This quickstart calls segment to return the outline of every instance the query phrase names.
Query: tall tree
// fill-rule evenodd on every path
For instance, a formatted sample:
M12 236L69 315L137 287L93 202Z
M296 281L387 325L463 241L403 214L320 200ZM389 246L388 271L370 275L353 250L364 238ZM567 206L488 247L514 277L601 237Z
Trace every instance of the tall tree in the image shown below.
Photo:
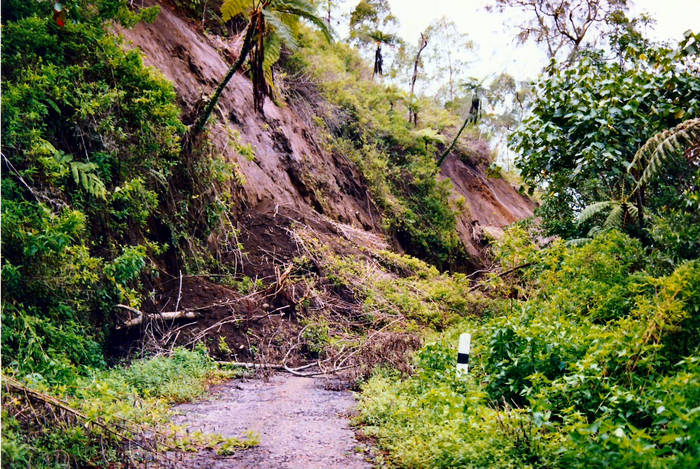
M398 43L400 38L393 32L398 25L398 20L391 12L388 0L361 0L350 15L350 39L354 42L363 47L375 45L373 75L383 75L383 66L384 58L382 52L382 46Z
M415 84L417 80L419 68L421 65L421 54L428 44L427 36L421 32L419 43L414 62L412 78L411 77L410 96L411 105L409 108L409 121L412 121L415 127L417 124L417 109L413 102L415 94Z
M541 77L535 88L536 97L531 114L511 139L512 146L520 155L516 161L524 181L543 190L542 203L539 209L543 227L548 233L568 237L580 237L585 227L574 223L575 215L591 204L603 200L625 201L632 195L637 214L683 204L679 194L686 190L678 182L692 180L687 176L696 170L682 158L675 158L667 171L650 182L643 174L641 165L635 165L635 152L653 135L675 126L686 120L700 117L700 79L693 64L699 63L698 50L691 47L700 37L689 33L675 52L659 45L638 47L628 38L627 56L624 65L606 59L602 53L590 53L574 67L563 70L553 70L551 74ZM629 227L639 233L644 229L641 219ZM645 183L636 188L639 180Z
M452 20L442 17L429 25L425 32L429 43L424 55L427 68L430 72L432 81L440 85L437 95L438 101L442 104L452 101L456 98L457 84L463 81L467 69L468 61L466 60L467 52L472 49L473 45L466 34L460 32L457 26Z
M283 43L292 48L297 44L293 30L295 23L300 18L304 18L318 27L328 40L332 40L331 31L325 21L317 16L313 5L305 0L225 0L221 9L225 21L240 15L249 19L239 56L217 88L193 127L192 136L199 134L204 128L223 91L232 77L241 67L247 58L249 59L254 95L254 107L258 112L262 112L264 97L269 94L273 85L272 67L279 59Z
M493 0L493 5L487 7L491 10L503 11L507 9L518 10L524 14L526 19L520 26L518 39L522 44L529 40L533 40L538 44L545 44L549 58L564 59L566 63L570 64L579 52L586 46L596 46L596 40L603 36L599 34L590 34L595 30L605 29L608 24L618 18L620 14L628 8L628 0Z

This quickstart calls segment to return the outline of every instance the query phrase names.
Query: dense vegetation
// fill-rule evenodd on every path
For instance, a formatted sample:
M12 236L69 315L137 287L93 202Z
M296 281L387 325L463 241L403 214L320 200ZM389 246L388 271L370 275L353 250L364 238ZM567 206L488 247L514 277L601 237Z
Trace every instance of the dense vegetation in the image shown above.
M402 379L389 369L379 372L363 386L360 421L366 434L376 439L383 450L382 460L388 467L598 467L691 468L700 465L698 404L700 397L700 266L698 262L698 153L700 138L697 120L699 91L697 35L688 33L676 48L653 45L632 34L613 38L620 61L608 61L603 50L583 51L575 67L563 68L554 61L536 84L532 112L511 140L520 153L517 163L526 182L543 189L538 227L513 226L493 250L503 272L521 268L516 279L490 274L485 281L492 293L481 317L465 320L417 353L415 375ZM473 334L469 377L456 376L454 352L458 334L467 331ZM541 250L537 243L543 234L562 236Z
M465 120L465 103L478 103L482 85L473 81L457 84L449 57L449 99L425 97L379 80L389 59L385 45L399 43L388 1L361 1L351 17L351 39L374 55L373 69L353 45L331 41L312 4L302 0L260 2L258 9L238 0L225 1L220 15L204 2L174 2L188 15L224 35L233 21L250 40L250 57L242 56L228 78L242 66L253 79L256 111L261 113L265 95L294 108L318 131L323 150L349 159L359 170L380 212L385 231L407 255L369 249L342 255L309 233L295 232L309 256L293 259L295 280L315 290L340 291L352 300L353 323L328 324L328 317L302 317L305 344L315 356L341 347L336 336L353 329L351 339L389 366L374 369L373 355L355 375L363 381L359 422L382 450L377 457L389 467L697 467L700 463L700 265L699 118L698 34L689 33L674 46L652 44L621 18L608 48L572 47L565 63L554 61L532 87L531 112L511 138L524 184L541 198L538 222L515 225L491 248L495 266L475 284L462 271L476 268L456 234L456 212L468 210L468 201L451 198L450 181L438 179L440 157L464 120L467 131L454 149L458 157L485 166L492 155L476 140L478 112ZM195 449L207 446L223 454L256 442L210 435L187 435L167 425L168 405L201 395L207 383L225 376L201 345L110 367L113 333L125 320L119 304L149 312L162 279L178 272L231 279L235 270L215 259L206 243L218 233L235 233L234 190L244 179L237 166L212 152L205 129L225 79L188 133L173 85L143 63L138 51L127 51L113 30L156 18L158 7L139 9L124 0L69 0L65 25L55 22L50 2L6 1L2 4L2 279L3 467L97 467L110 463L127 465L163 448ZM453 352L457 335L467 329L475 335L470 376L456 377ZM419 53L402 43L388 80L407 68L420 69ZM513 80L504 75L489 87L495 101L522 97ZM517 121L512 110L480 125L502 130ZM444 19L425 31L429 42L456 29ZM391 343L358 329L357 323L396 333ZM125 445L155 434L153 446L129 453ZM245 278L232 281L241 290L263 289L262 281ZM431 339L412 359L405 356L425 338ZM31 393L47 406L32 408Z
M367 426L362 430L377 439L381 448L388 450L387 464L398 467L599 467L694 468L700 461L697 443L700 424L697 407L700 390L699 348L700 268L697 261L685 262L666 275L644 268L648 260L640 243L617 231L602 234L583 246L567 246L561 241L540 251L521 227L511 229L499 250L499 260L506 268L526 260L533 263L517 282L492 280L499 297L486 307L482 318L463 321L417 353L415 375L401 381L392 371L380 372L363 387L360 421ZM469 378L456 377L454 358L457 335L465 330L474 334Z
M107 339L120 320L114 305L121 303L148 309L148 295L159 275L156 258L167 263L177 257L199 257L201 241L220 225L219 214L230 206L228 200L214 195L217 185L227 184L235 175L235 168L209 157L181 158L179 141L184 130L172 85L143 64L137 51L127 52L107 26L111 20L127 26L155 17L158 8L130 11L125 2L107 0L99 2L69 2L70 20L61 28L52 18L52 5L45 2L3 2L2 161L2 341L3 373L71 400L89 416L156 421L162 413L150 414L152 405L125 413L118 401L187 393L188 385L178 390L155 381L146 371L112 372L105 375ZM101 439L115 439L113 434L66 419L66 429L21 426L5 411L27 403L3 400L3 467L25 467L33 454L32 466L68 461L81 465L97 464ZM181 386L186 375L198 383L210 374L185 365L190 356L185 354L171 362L148 365L178 368L171 378Z

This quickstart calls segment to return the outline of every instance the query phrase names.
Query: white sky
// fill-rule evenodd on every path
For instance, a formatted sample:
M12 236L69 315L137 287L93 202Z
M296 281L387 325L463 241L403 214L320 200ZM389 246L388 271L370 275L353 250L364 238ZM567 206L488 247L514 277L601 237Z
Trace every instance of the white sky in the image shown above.
M454 21L463 33L467 33L475 45L475 51L466 51L469 58L476 58L469 75L481 78L504 71L521 80L535 78L546 62L545 54L532 43L522 46L516 46L515 37L517 31L513 26L519 22L517 16L487 12L484 6L494 3L490 0L389 0L393 12L400 22L399 34L407 41L416 42L421 32L434 20L444 16ZM631 11L635 15L642 12L647 12L658 21L653 30L649 31L649 36L656 40L680 39L684 31L691 29L697 32L700 28L700 0L633 0ZM346 2L346 8L353 8L357 1Z

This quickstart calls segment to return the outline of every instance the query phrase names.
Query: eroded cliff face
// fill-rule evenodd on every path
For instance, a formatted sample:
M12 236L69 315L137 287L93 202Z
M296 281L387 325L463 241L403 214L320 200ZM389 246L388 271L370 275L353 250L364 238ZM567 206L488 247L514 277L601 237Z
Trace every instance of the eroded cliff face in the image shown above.
M254 111L252 86L247 77L239 73L229 83L209 124L209 135L215 150L239 165L245 180L241 187L234 187L239 209L235 215L241 227L241 240L249 257L244 269L256 274L269 274L274 265L294 257L296 248L286 229L292 223L304 224L329 237L342 237L356 245L381 248L397 244L386 237L381 225L381 217L357 168L341 155L325 152L315 139L316 131L311 122L297 114L294 104L279 107L267 98L263 117ZM176 15L167 2L161 2L161 12L153 24L140 24L129 30L118 30L132 47L138 47L143 53L145 62L159 70L174 83L186 122L191 120L237 56L240 42L201 33L192 24ZM451 155L444 164L441 176L452 179L455 192L466 199L466 209L458 216L458 231L470 255L477 261L485 259L485 246L475 228L496 233L509 223L532 215L533 203L520 195L505 180L487 178L483 167L467 164ZM255 150L255 158L251 161L240 154L236 145L231 144L232 134L243 144L250 144Z
M465 210L457 218L457 231L470 256L485 263L487 254L485 247L489 238L499 238L504 227L519 220L533 216L536 205L532 200L522 195L503 178L486 176L487 163L476 164L472 162L463 160L453 154L447 157L441 168L441 177L450 179L456 193L464 197L466 204Z

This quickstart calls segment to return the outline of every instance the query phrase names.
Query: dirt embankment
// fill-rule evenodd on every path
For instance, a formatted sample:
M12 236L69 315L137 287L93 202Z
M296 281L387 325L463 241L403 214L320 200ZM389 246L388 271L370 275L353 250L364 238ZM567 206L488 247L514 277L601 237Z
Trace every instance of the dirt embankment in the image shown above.
M234 76L224 91L209 126L210 138L216 151L239 165L246 180L236 198L240 208L239 218L245 231L247 220L257 220L259 214L288 216L303 222L327 219L378 234L382 233L380 218L358 171L349 161L338 155L324 153L316 142L314 129L289 106L278 106L266 98L263 117L253 111L251 82L241 73ZM167 2L161 2L161 12L153 24L139 24L133 29L120 31L127 41L144 52L144 61L159 70L174 83L186 122L191 121L237 56L240 44L235 39L227 40L217 36L203 34L187 21L177 16ZM240 144L250 144L256 153L252 161L241 155L231 141L237 133Z
M303 255L296 232L301 229L330 246L333 252L352 256L367 256L366 249L388 249L393 243L383 232L380 215L357 167L341 155L326 153L316 140L316 130L306 108L298 103L279 106L266 99L263 117L253 110L251 82L241 73L232 77L208 126L214 153L222 155L239 166L246 182L232 186L238 212L230 215L241 230L237 238L243 248L223 262L236 263L239 272L265 283L247 290L231 283L229 289L200 277L185 277L181 283L176 270L161 284L153 305L158 311L183 310L195 314L195 319L166 322L154 315L152 320L124 333L137 338L137 334L165 349L207 339L212 350L227 359L277 362L284 358L290 344L298 344L303 322L320 314L342 333L342 328L361 327L363 332L372 329L363 322L361 300L336 287L315 264L308 268L319 277L313 284L301 279L303 272L292 271L292 260ZM160 13L153 24L140 24L132 29L119 31L130 45L143 51L145 62L159 70L174 84L185 122L191 121L238 54L239 40L203 34L198 28L175 13L168 2L162 1ZM515 220L532 215L533 203L520 196L505 180L486 178L484 164L468 164L451 155L444 164L442 176L452 179L456 195L466 199L465 210L458 217L458 232L473 259L484 261L486 247L479 232L492 229L496 231ZM255 157L251 159L241 155L240 144L249 144L255 149ZM399 338L401 351L406 349L407 338ZM289 364L294 364L298 358L290 357ZM299 345L294 355L304 352ZM218 240L211 239L211 244L216 247Z
M240 72L231 81L224 91L210 128L210 135L216 151L239 165L246 180L241 188L234 188L241 212L236 214L243 232L242 241L247 251L254 251L255 262L266 264L261 266L265 274L270 274L270 265L261 248L284 256L285 245L291 241L280 231L266 232L260 226L268 221L277 222L280 216L304 223L315 224L324 233L334 236L333 225L340 224L350 229L359 229L383 238L381 217L357 168L341 155L327 153L316 143L314 125L295 111L294 105L278 106L266 99L263 117L253 111L251 82ZM187 122L200 110L206 98L217 85L238 53L239 40L203 34L194 25L178 16L168 2L161 2L161 12L153 24L139 24L133 29L120 31L129 43L143 51L145 63L158 69L174 84ZM442 175L452 180L456 194L465 197L468 208L458 218L458 231L470 255L476 259L484 260L484 246L474 235L474 220L482 229L495 232L512 222L532 215L533 203L520 195L505 180L486 178L484 165L468 164L451 155L444 164ZM234 132L242 144L250 144L255 150L255 158L251 161L242 156L230 142Z
M519 220L533 216L536 205L532 200L520 194L504 179L500 177L489 177L486 173L487 162L475 163L468 160L464 160L453 154L447 157L441 168L441 176L450 179L456 193L464 197L466 204L465 210L457 217L457 230L468 252L474 258L486 262L486 237L499 237L504 227Z

